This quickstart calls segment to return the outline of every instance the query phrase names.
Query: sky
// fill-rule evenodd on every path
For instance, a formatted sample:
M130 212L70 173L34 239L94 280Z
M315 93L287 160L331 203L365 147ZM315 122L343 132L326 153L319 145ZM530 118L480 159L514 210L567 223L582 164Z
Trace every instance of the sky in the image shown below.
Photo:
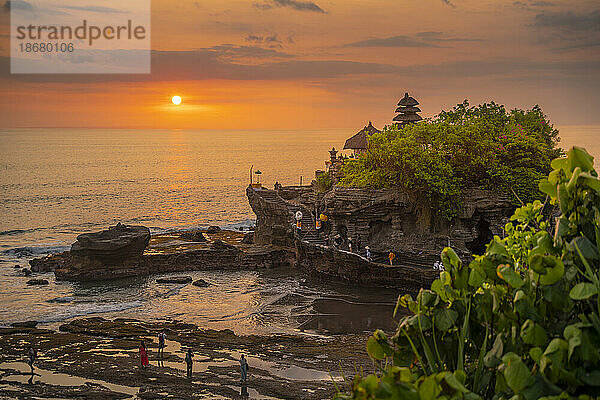
M596 0L417 0L152 0L151 25L152 50L150 75L10 75L10 15L8 2L0 9L0 128L53 127L215 129L313 129L336 128L359 129L371 120L378 127L391 123L398 100L407 92L420 101L423 117L430 117L467 99L473 104L492 100L512 108L530 108L538 103L556 125L600 125L600 3ZM174 106L169 99L176 94L184 98L181 106Z

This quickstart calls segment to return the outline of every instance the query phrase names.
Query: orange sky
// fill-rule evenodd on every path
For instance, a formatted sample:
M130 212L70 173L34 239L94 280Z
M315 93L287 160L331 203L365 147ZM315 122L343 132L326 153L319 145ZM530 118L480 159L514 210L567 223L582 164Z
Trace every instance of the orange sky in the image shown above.
M538 102L556 124L600 124L600 5L595 1L520 0L516 1L454 0L362 0L329 1L325 0L152 0L152 74L145 76L110 75L40 76L9 75L9 13L6 6L0 12L0 128L49 126L60 127L165 128L227 129L265 129L360 128L370 119L379 127L392 121L396 102L408 91L421 101L424 116L430 116L467 98L473 103L494 100L510 107L531 107ZM171 95L182 95L184 102L179 108L169 104Z

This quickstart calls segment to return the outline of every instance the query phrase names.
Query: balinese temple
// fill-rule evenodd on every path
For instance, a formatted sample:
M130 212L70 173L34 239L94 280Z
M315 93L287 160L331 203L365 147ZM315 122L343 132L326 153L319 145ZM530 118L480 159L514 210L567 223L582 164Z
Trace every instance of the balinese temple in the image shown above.
M382 132L374 127L371 121L369 121L369 124L356 134L350 138L346 140L345 144L343 149L352 149L355 155L358 155L366 151L368 143L367 137L375 133Z
M420 108L416 107L420 103L406 92L405 95L398 103L398 107L395 112L399 114L392 119L395 121L398 128L401 128L408 124L417 122L423 119L421 116L416 113L421 112Z

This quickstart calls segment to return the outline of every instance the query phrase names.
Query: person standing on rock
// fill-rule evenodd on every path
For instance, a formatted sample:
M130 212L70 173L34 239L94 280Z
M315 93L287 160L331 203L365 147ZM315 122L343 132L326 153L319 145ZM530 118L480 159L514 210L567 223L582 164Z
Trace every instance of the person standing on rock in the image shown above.
M348 246L349 252L353 252L353 243L352 238L349 238L348 241Z
M366 257L368 261L371 261L371 256L370 247L368 246L365 247L366 253Z
M391 266L393 266L393 261L395 257L395 254L390 250L388 257L390 265Z
M27 359L27 363L29 366L31 370L31 374L33 377L34 371L34 363L37 358L37 354L36 350L32 347L30 347L28 352Z
M193 366L193 354L191 349L192 348L188 349L186 353L185 360L187 367L187 378L190 379L192 378Z
M249 369L249 366L246 359L244 355L242 353L240 360L239 359L240 364L241 380L241 382L246 382L247 378L247 373Z
M141 341L139 348L141 364L142 368L146 368L149 364L148 356L146 347L144 341Z
M163 358L165 345L166 343L166 335L164 332L160 332L158 335L158 354L159 358Z

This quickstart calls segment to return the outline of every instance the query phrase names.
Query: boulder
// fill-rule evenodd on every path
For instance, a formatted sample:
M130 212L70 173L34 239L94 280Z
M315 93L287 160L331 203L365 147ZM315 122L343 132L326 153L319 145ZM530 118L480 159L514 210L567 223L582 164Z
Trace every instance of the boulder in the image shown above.
M31 275L32 273L32 271L26 268L25 268L21 270L21 272L25 277L26 275L26 277Z
M225 242L221 240L216 240L211 244L211 248L213 249L220 250L232 250L239 251L236 246L233 245Z
M207 233L212 234L216 233L222 230L221 229L219 226L209 226L206 231Z
M99 232L82 234L77 237L77 240L71 247L70 253L74 256L83 257L87 257L107 262L119 261L128 258L140 256L148 244L150 239L150 232L149 228L143 226L125 225L120 223L115 226Z
M200 279L193 282L193 285L199 287L207 287L212 285L208 282L202 279Z
M49 283L47 280L43 279L31 279L27 281L27 285L48 285Z
M180 239L195 242L206 242L207 240L206 238L201 231L197 230L195 231L191 231L182 233L179 237Z
M245 235L244 236L241 242L241 243L246 244L253 244L254 242L254 235L252 232Z
M172 277L168 277L160 278L156 279L156 283L167 284L187 284L192 282L194 280L189 276L176 276Z
M20 268L22 267L18 264L14 265L15 270L16 268Z

